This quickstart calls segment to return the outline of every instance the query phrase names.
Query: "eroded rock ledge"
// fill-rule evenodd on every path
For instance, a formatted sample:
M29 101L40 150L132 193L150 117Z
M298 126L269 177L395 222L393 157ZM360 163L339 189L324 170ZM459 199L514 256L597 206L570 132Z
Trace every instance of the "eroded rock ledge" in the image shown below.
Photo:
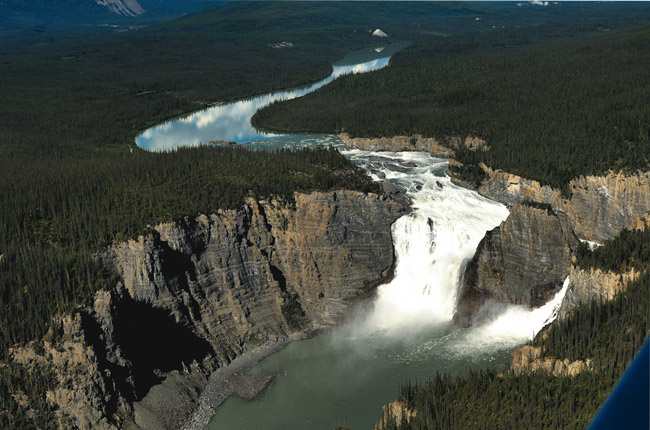
M225 366L244 353L279 344L300 332L304 333L337 324L350 302L391 277L394 261L390 225L406 210L406 206L389 197L348 191L295 195L295 208L280 202L258 202L250 199L241 208L155 226L149 233L134 240L112 245L101 258L120 273L123 281L113 289L96 293L93 301L61 321L59 340L46 335L43 351L30 345L13 351L14 360L28 367L37 363L53 372L59 386L46 395L60 422L70 422L82 429L178 429L186 421L211 373Z
M370 151L391 151L395 152L404 151L421 151L428 152L433 156L443 158L448 158L453 157L455 153L454 149L464 146L472 151L485 150L488 148L485 141L475 136L468 136L463 138L457 137L452 137L443 142L433 138L424 137L418 134L410 136L400 135L389 137L367 138L352 138L346 133L342 133L338 135L343 141L347 147Z
M464 326L471 324L481 305L491 300L502 303L523 304L533 307L543 304L537 299L548 298L558 290L564 278L570 274L569 288L560 311L561 316L566 315L572 307L598 296L613 296L635 273L620 276L593 271L570 270L570 260L576 245L574 235L581 239L600 242L613 238L624 228L641 227L650 209L650 172L638 172L633 175L610 173L603 177L590 176L577 178L570 183L571 197L566 199L559 191L519 176L482 166L489 178L478 190L480 194L511 207L511 214L504 224L487 234L467 268L454 322ZM536 212L534 223L530 216L522 218L522 203L530 207L531 203L540 207L547 206L547 215L540 209L525 211L530 215ZM542 219L551 220L554 215L560 223L556 225ZM565 245L558 246L563 240Z
M567 359L562 360L550 357L541 358L541 348L530 345L527 345L514 351L513 360L509 370L516 374L528 373L542 371L558 376L574 376L583 371L591 367L591 359L582 360L578 360L571 362Z
M405 402L399 400L382 406L382 417L380 421L373 426L373 430L384 430L392 428L404 422L410 423L416 415L416 411L409 409Z
M569 287L563 301L558 314L558 318L563 318L570 313L573 308L580 304L587 303L593 299L611 300L617 293L625 289L627 283L636 279L639 273L633 270L620 274L594 269L584 270L576 267L572 267L569 274Z
M569 187L571 194L570 198L564 198L559 191L546 186L541 186L538 182L497 170L486 169L490 178L479 189L480 194L507 205L523 202L527 200L550 204L555 210L566 213L575 232L581 239L602 242L615 236L623 229L628 227L650 210L650 172L638 172L632 175L627 175L611 172L604 176L589 176L576 178L570 182Z

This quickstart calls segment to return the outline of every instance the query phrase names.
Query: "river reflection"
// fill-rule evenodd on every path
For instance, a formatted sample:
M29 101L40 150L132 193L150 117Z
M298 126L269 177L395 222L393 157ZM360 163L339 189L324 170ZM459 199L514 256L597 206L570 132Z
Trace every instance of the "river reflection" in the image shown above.
M293 99L314 91L331 82L342 75L349 74L363 73L380 69L388 65L391 55L404 47L404 44L390 46L378 52L374 50L366 50L360 53L356 53L333 65L333 70L330 76L311 85L294 89L271 93L205 109L181 118L172 120L146 130L136 138L136 144L141 148L151 151L165 151L184 146L195 146L208 143L214 140L230 141L241 143L274 138L282 135L260 132L251 125L250 120L257 110L276 101ZM379 57L368 59L369 56Z

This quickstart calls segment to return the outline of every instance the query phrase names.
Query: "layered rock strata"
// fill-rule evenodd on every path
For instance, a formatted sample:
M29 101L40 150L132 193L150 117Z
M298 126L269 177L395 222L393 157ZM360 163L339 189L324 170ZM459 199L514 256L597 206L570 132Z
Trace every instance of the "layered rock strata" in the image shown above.
M523 202L527 200L550 204L555 210L566 213L575 232L581 239L602 242L615 236L623 229L628 227L650 210L650 172L638 172L632 176L610 172L605 176L589 176L576 178L570 182L569 187L571 194L570 198L564 198L559 191L546 186L542 186L536 181L526 179L509 173L487 169L490 178L479 189L480 194L507 205Z
M569 286L560 308L558 315L559 318L563 318L570 313L571 309L580 304L587 303L593 299L611 300L619 291L624 289L628 282L635 280L639 273L634 270L621 274L593 269L586 270L572 267L569 274Z
M346 132L339 135L347 147L370 151L390 151L394 152L405 151L422 151L431 153L434 157L447 158L454 156L454 151L448 146L443 144L434 138L425 138L420 135L406 136L400 136L373 138L351 138Z
M59 335L46 337L44 351L28 347L14 351L14 361L29 367L37 364L53 372L58 384L48 392L48 403L56 410L60 425L68 421L82 429L176 429L182 427L207 381L209 374L244 353L286 341L292 334L327 327L339 321L350 301L391 277L394 259L390 229L392 224L407 208L390 197L348 191L295 195L295 207L279 202L258 202L250 199L238 210L229 210L172 223L160 224L135 240L112 245L101 258L119 272L123 281L112 290L96 293L93 301L62 321Z
M574 235L566 215L525 205L516 205L511 208L510 215L501 225L487 233L480 243L474 256L465 270L459 295L454 321L457 325L468 326L486 316L480 312L481 307L488 302L515 304L537 307L549 300L559 289L569 273L571 257L578 244L578 240Z

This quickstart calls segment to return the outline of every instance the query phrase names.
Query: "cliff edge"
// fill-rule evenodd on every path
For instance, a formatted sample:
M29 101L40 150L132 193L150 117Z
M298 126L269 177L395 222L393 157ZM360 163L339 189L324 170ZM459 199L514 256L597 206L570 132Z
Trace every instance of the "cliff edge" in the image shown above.
M48 405L55 410L60 425L73 424L81 429L178 429L186 422L212 372L225 366L244 353L285 341L298 332L306 333L335 324L342 318L350 301L392 277L394 259L390 226L407 208L389 197L350 191L324 192L295 195L295 207L278 201L260 202L249 199L241 208L158 225L137 239L113 245L100 257L121 274L122 282L110 291L98 291L91 302L71 315L61 318L60 333L46 336L40 349L31 344L13 351L14 360L29 369L37 366L50 372L56 380L47 393Z
M650 210L650 172L638 172L632 175L610 172L604 176L585 176L574 179L569 183L570 197L566 199L559 191L546 186L542 186L539 182L501 171L486 170L490 178L479 189L480 194L507 205L512 205L526 200L550 204L555 210L566 213L577 236L583 239L600 242L610 239Z

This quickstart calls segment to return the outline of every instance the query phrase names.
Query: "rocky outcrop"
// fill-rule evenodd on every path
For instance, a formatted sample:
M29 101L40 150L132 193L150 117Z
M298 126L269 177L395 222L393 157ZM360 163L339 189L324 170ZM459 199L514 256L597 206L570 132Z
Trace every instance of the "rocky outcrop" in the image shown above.
M541 358L541 348L530 345L527 345L514 351L513 360L509 370L516 374L527 373L541 371L552 374L556 376L574 376L583 371L590 368L591 364L591 360L578 360L571 362L567 359L562 360L551 357L547 357Z
M391 277L394 260L390 227L407 207L388 197L349 191L295 195L295 207L277 201L267 202L248 201L241 208L158 225L139 238L111 246L101 258L119 272L123 281L113 289L96 293L93 301L62 322L61 333L46 339L44 351L28 347L15 350L13 360L28 367L38 362L52 371L59 383L48 392L48 401L61 421L72 420L80 429L176 429L182 427L212 372L227 365L243 353L287 340L293 333L311 331L335 324L343 315L350 301Z
M511 208L510 215L500 226L488 232L480 243L474 256L465 271L454 318L456 325L469 326L473 321L480 320L483 316L479 311L486 302L517 304L535 307L542 305L558 291L569 273L571 257L579 242L571 229L566 215L525 205L516 205Z
M576 267L572 267L569 276L569 285L558 314L559 319L567 316L574 307L583 303L587 303L593 299L606 301L611 299L619 292L625 289L628 283L635 280L638 277L639 273L633 269L623 273L616 273L593 268L587 269L583 269ZM648 213L633 222L629 227L631 229L644 229L650 224L650 213Z
M559 191L546 186L541 186L538 182L500 171L492 171L488 169L489 179L478 189L482 195L508 205L527 200L551 204L555 210L566 213L575 232L580 238L598 242L602 242L612 238L650 210L650 172L639 172L633 175L618 174L611 172L605 176L592 176L580 177L571 181L569 187L571 194L570 198L564 198Z
M539 306L555 292L565 277L569 275L569 286L559 313L563 317L577 304L586 302L596 297L611 297L637 275L633 273L618 275L595 270L585 271L570 267L570 259L576 243L572 232L582 239L598 242L613 238L624 228L639 228L646 224L650 207L650 172L628 176L612 173L602 177L580 177L570 182L571 197L567 199L559 191L519 176L500 171L494 171L482 165L489 178L479 189L480 194L512 207L511 215L500 227L488 233L477 249L476 255L466 270L455 319L456 324L469 325L472 318L480 318L478 311L482 304L491 301ZM549 206L556 215L557 222L546 223L541 209L527 209L525 213L542 215L531 218L524 216L522 202L529 206L531 202Z
M415 416L417 412L408 409L406 403L400 400L382 406L382 417L379 423L378 423L373 426L373 430L383 430L391 428L394 428L394 424L400 425L404 420L408 424Z
M434 138L425 138L420 135L406 136L400 136L373 138L352 138L346 133L341 133L339 136L343 141L347 147L371 151L391 151L395 152L404 151L423 151L431 153L434 157L447 158L454 156L454 151L448 146L444 145Z
M650 225L650 211L639 218L632 222L632 223L628 228L630 229L634 229L643 230Z
M620 291L624 289L627 283L633 280L638 276L638 272L632 270L626 273L620 274L593 269L585 270L574 267L572 267L569 274L569 285L558 314L558 318L564 318L576 306L583 303L587 303L593 299L597 299L610 300Z

